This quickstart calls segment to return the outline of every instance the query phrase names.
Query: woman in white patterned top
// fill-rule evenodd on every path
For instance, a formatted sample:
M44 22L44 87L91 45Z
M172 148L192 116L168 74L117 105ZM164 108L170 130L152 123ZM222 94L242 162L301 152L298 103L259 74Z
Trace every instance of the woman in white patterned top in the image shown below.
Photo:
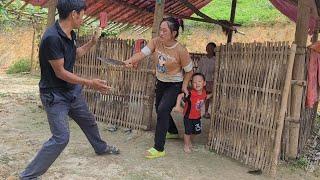
M140 52L135 54L125 62L127 67L134 67L136 64L147 56L152 55L156 66L156 86L155 90L156 96L156 102L155 104L157 116L157 121L155 135L155 142L154 146L146 151L145 157L151 159L165 156L164 146L166 139L179 138L178 130L172 117L171 112L176 103L176 100L180 92L189 93L187 87L193 73L193 64L187 49L180 43L176 40L179 34L179 29L182 24L176 19L172 17L168 17L163 19L160 25L160 32L158 37L152 39Z

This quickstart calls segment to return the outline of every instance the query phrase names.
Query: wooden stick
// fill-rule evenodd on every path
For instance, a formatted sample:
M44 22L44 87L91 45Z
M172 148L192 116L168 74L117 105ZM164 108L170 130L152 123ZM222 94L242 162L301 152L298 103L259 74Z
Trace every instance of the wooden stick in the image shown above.
M284 88L283 90L281 102L281 106L278 123L277 125L277 129L275 141L273 156L273 159L271 169L271 175L274 176L275 176L276 172L276 167L277 167L280 150L281 137L282 133L285 115L287 106L289 91L292 77L294 60L296 51L296 45L294 44L292 44L289 58L287 71L286 75Z

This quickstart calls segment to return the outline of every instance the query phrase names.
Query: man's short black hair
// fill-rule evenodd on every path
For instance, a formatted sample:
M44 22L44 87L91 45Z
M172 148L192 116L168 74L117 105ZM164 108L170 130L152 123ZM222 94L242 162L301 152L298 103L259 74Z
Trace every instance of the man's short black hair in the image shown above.
M63 20L67 18L71 12L75 10L78 13L82 12L81 11L86 9L86 4L84 0L58 0L57 7L60 19Z
M205 78L205 76L201 73L195 73L193 74L191 79L194 80L192 79L196 76L201 76L202 77L204 81L206 81Z

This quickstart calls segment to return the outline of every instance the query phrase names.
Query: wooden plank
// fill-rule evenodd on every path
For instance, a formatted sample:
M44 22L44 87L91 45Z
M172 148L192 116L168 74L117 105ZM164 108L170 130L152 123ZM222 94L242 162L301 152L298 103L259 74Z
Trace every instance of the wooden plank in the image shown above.
M279 117L277 124L277 130L275 140L273 155L271 170L271 175L275 176L276 174L276 169L278 162L280 152L281 138L284 123L285 117L289 95L290 88L293 71L294 59L296 51L296 46L294 43L291 47L289 60L288 62L288 66L285 81L285 83L282 95L281 103L281 107Z
M161 21L163 20L165 5L165 0L159 0L155 2L154 20L153 22L152 33L152 38L154 38L158 36L159 34L159 30Z

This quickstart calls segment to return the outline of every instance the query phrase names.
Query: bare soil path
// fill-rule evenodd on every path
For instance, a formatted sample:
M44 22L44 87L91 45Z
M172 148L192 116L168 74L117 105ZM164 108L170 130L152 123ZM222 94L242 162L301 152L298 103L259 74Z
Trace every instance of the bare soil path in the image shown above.
M195 144L195 151L191 154L187 155L182 152L183 144L182 140L178 140L168 141L166 145L167 156L161 159L149 160L144 159L143 152L153 144L153 132L143 132L139 134L135 132L127 134L121 129L112 133L106 130L107 126L103 123L99 123L100 131L103 138L109 142L118 146L122 151L119 156L96 156L85 137L78 126L70 120L71 137L70 141L66 149L54 163L42 179L86 180L119 179L131 179L135 180L146 179L225 179L241 179L245 180L264 179L272 179L263 175L257 176L251 175L246 172L250 169L237 162L225 157L206 150L203 143ZM7 75L0 72L0 179L5 179L11 175L15 175L23 169L41 146L51 135L48 126L45 113L39 106L40 104L37 86L39 78L29 75ZM281 165L276 179L320 179L314 174L309 174L299 169L294 169Z

